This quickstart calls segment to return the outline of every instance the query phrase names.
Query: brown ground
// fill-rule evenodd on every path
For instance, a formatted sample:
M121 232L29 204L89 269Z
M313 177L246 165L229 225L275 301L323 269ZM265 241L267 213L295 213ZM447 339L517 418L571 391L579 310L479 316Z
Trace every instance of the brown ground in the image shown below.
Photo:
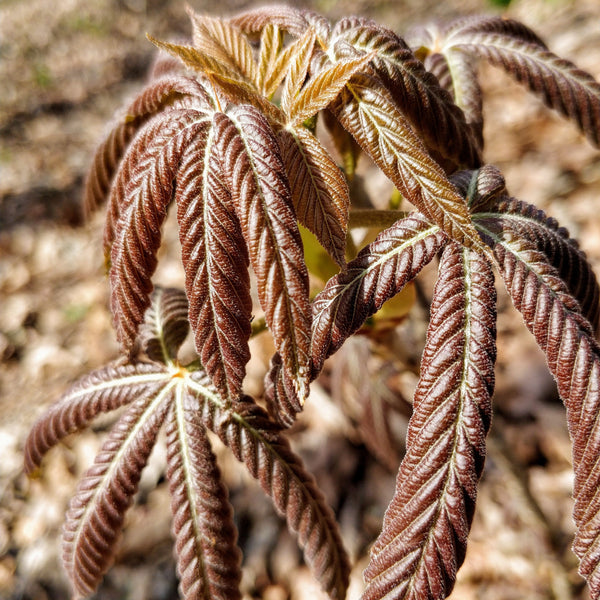
M76 378L117 354L106 305L107 283L102 274L100 242L101 217L82 226L79 207L82 182L92 152L116 109L139 88L153 52L144 32L169 40L189 33L183 3L152 0L65 0L58 2L6 0L0 6L0 464L0 598L44 600L69 597L60 563L60 525L76 480L98 449L100 434L88 431L50 454L42 479L28 482L21 472L21 445L34 418ZM566 600L585 597L569 547L572 536L570 450L563 409L539 351L503 296L499 327L499 356L495 419L467 557L452 598L505 600L521 598ZM497 71L485 68L487 160L504 170L511 193L543 208L569 227L600 274L600 156L571 126L549 112ZM356 561L349 598L359 597L367 546L376 534L394 484L394 475L368 456L331 398L325 381L316 385L294 442L339 514L345 541ZM249 596L274 600L322 597L300 561L296 546L260 492L221 451L245 554L244 592ZM117 562L97 595L99 599L125 598L129 600L176 598L169 529L168 497L161 475L165 457L157 450L142 482L139 505L133 510ZM600 11L595 0L561 1L524 0L513 4L507 13L535 28L554 50L600 77ZM363 13L401 31L423 18L496 10L493 5L472 0L460 2L357 0L336 3L319 0L309 5L335 18L342 13ZM165 251L159 276L164 284L177 284L182 276L175 258ZM208 12L248 8L249 2L232 0L191 4ZM258 392L264 365L259 358L251 364L249 386ZM424 329L418 318L400 334L418 339ZM404 392L414 385L414 376L407 372L394 380Z

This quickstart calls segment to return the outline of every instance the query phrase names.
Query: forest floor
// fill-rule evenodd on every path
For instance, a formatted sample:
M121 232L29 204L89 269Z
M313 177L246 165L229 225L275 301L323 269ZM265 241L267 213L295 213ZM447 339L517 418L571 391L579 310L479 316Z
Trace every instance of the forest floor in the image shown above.
M35 418L75 379L118 355L107 304L108 286L103 273L101 242L102 215L83 224L80 207L83 181L93 152L120 106L140 88L154 52L144 33L171 40L190 34L183 2L151 0L66 0L59 2L4 0L0 5L0 357L0 598L10 600L58 600L70 596L60 562L60 529L69 498L100 445L106 421L50 452L40 478L28 481L22 470L22 444ZM564 410L540 352L499 286L498 362L494 420L466 559L451 598L498 600L586 599L570 544L573 536L571 455ZM486 161L503 169L510 193L543 209L571 231L600 275L600 156L572 125L551 113L499 71L484 67ZM337 511L344 540L355 562L349 598L359 598L368 552L394 488L397 457L384 464L368 452L353 421L340 409L338 386L350 385L333 360L327 376L313 385L310 401L293 433L293 444ZM294 542L264 496L222 447L217 449L235 510L244 556L243 590L247 598L294 600L324 597L307 571ZM116 563L97 593L98 600L164 600L177 598L172 550L168 491L163 477L164 451L156 450L142 480L137 504L130 512ZM600 12L596 0L516 0L504 13L533 27L553 50L600 78ZM476 12L499 13L497 6L474 0L458 2L358 0L337 3L317 0L305 4L335 19L343 14L365 14L400 32L423 20ZM259 338L249 370L248 391L259 395L268 356ZM176 251L164 249L157 278L165 285L182 285ZM426 324L418 310L392 335L395 343L420 341ZM417 375L388 362L395 376L388 379L395 394L409 397ZM192 8L223 15L250 7L244 0L192 2ZM367 191L387 186L375 172L364 170ZM419 358L405 344L397 353L404 365ZM344 352L364 352L365 340L358 340ZM401 417L397 422L400 439L407 422Z

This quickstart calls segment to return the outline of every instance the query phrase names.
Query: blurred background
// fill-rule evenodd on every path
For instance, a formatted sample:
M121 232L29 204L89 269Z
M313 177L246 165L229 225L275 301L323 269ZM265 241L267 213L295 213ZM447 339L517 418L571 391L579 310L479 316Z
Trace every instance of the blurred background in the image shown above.
M108 290L101 249L102 214L83 224L80 205L85 174L95 148L123 104L139 91L155 51L144 35L170 40L191 34L184 2L149 0L0 0L0 598L8 600L59 600L70 596L60 562L60 530L66 507L77 480L92 461L109 420L52 451L40 478L29 482L22 473L22 443L33 421L73 380L118 355L107 307ZM498 375L494 424L468 551L452 599L586 599L570 548L572 538L570 449L563 409L540 353L499 287L500 298ZM294 429L293 442L338 514L344 540L355 564L349 598L359 598L370 543L376 536L393 489L426 321L417 301L412 316L393 331L383 333L387 354L360 337L347 346L313 386L310 402ZM568 227L600 273L600 157L574 127L553 114L499 71L483 66L486 160L502 168L511 194L538 205ZM554 51L600 78L600 7L597 0L446 1L316 0L298 3L335 19L348 14L364 14L401 33L416 23L474 13L503 14L533 27ZM243 588L246 597L280 600L324 597L306 570L294 542L260 490L217 443L217 449L231 495L245 558ZM98 599L156 600L177 598L170 532L169 498L163 478L164 452L157 449L146 472L115 564L96 595ZM166 285L181 284L175 232L168 229L157 278ZM270 345L257 337L247 383L249 392L260 396ZM365 426L365 394L391 415L378 444ZM242 0L190 1L193 10L226 16L257 4ZM352 377L351 362L364 355L373 373L365 390ZM364 160L362 175L368 193L390 187Z

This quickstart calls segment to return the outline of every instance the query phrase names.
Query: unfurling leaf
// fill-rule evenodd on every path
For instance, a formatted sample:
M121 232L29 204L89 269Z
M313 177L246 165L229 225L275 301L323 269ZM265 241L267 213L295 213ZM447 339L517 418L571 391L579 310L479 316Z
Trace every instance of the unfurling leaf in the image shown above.
M394 296L430 262L446 241L446 237L438 228L416 212L379 234L378 238L361 251L355 259L348 263L346 270L331 278L323 290L315 299L313 304L312 359L314 377L321 370L325 359L339 349L345 340L360 328L368 317L376 312L386 300Z
M203 53L193 46L160 41L148 35L150 41L159 48L178 58L187 66L195 70L208 75L215 73L243 82L247 81L239 72L228 64L221 61L208 54Z
M303 258L302 244L292 204L290 189L277 140L264 116L250 106L232 107L226 114L215 114L215 132L226 181L229 187L249 253L250 262L257 277L258 295L286 373L303 402L308 394L310 333L311 315L308 294L308 276Z
M288 119L291 127L298 127L306 120L313 116L319 111L327 107L339 94L351 78L365 67L372 58L372 54L338 60L335 64L326 64L317 74L312 76L308 83L293 99L288 111Z
M230 22L224 19L195 14L192 10L188 10L193 26L193 37L194 47L211 61L224 67L227 71L238 79L252 83L257 80L257 65L254 59L253 51L248 39L241 30Z
M189 331L188 310L188 302L185 293L179 289L156 287L151 298L151 304L145 315L144 321L140 329L140 344L143 350L150 359L167 365L173 363L177 357L177 354Z
M447 245L441 260L431 308L431 316L407 438L407 450L398 474L395 495L386 512L381 533L371 550L371 560L365 572L367 584L362 600L396 599L441 600L447 597L454 584L457 570L464 559L467 538L474 512L478 481L482 471L485 457L485 439L491 422L491 398L494 382L495 342L495 290L491 267L485 258L453 243Z
M296 100L296 98L305 82L308 72L315 42L315 34L313 30L309 28L295 43L292 48L294 51L288 58L288 62L286 65L287 73L281 95L281 108L285 114L290 115L290 111Z

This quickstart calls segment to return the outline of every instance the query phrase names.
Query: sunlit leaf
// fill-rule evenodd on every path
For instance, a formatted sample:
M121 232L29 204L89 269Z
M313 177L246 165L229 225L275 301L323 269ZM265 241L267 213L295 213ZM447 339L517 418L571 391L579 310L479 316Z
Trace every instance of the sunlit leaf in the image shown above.
M113 561L116 544L120 536L126 512L133 501L141 475L169 406L168 400L173 390L174 383L168 383L158 395L150 399L145 398L132 404L111 431L94 463L80 480L76 494L71 500L66 517L63 533L63 561L66 571L79 595L86 596L92 593Z
M257 67L252 48L247 38L240 29L227 20L194 13L192 10L188 10L193 26L193 37L194 47L212 60L225 66L233 73L237 74L239 79L252 83L257 82Z
M303 35L294 45L294 52L287 59L286 69L287 73L281 95L281 109L288 115L306 79L313 51L313 47L315 42L315 32L311 29L307 29Z
M528 240L515 237L509 229L505 229L501 220L497 216L493 219L479 220L478 225L493 247L501 275L515 306L523 316L526 325L545 354L549 368L556 380L559 394L566 406L569 431L573 446L574 484L574 518L577 528L573 549L580 560L579 573L587 579L592 598L600 597L600 567L597 555L600 539L600 425L600 349L594 339L590 323L581 315L578 303L569 293L557 270L549 264L544 255Z
M355 76L340 100L332 105L332 110L345 128L352 133L364 150L393 182L404 197L414 205L453 239L467 246L485 253L487 252L471 222L465 200L459 195L447 179L441 167L431 159L418 136L414 132L385 90L378 85L375 79L365 76Z
M419 133L428 149L445 161L453 165L452 169L478 166L481 159L477 144L466 127L463 113L456 107L447 91L440 86L438 80L428 72L403 40L395 33L368 20L350 17L339 21L333 31L331 40L343 40L357 50L373 54L372 63L377 76L389 92L398 109L410 123L412 128Z

